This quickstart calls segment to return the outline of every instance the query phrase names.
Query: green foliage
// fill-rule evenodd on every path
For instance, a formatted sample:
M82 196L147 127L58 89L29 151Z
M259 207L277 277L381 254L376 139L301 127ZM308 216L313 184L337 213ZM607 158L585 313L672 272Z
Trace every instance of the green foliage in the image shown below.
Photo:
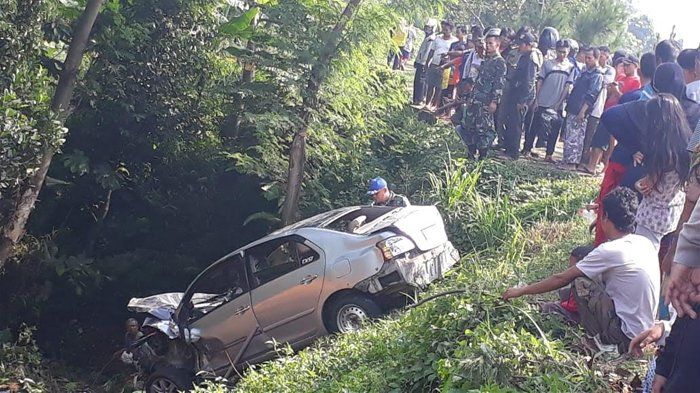
M447 17L459 24L470 25L510 27L516 30L521 26L529 26L538 31L547 26L555 27L562 37L575 39L584 45L607 45L613 48L623 48L636 52L641 48L627 38L637 37L636 41L643 41L642 47L647 47L647 40L654 37L653 26L646 36L639 33L643 32L648 33L650 26L642 19L628 17L634 12L630 3L624 0L605 1L601 0L586 1L578 0L528 1L506 1L458 1L448 6Z
M574 24L576 37L585 45L608 43L613 47L618 46L612 42L619 32L627 29L627 14L628 10L625 4L621 1L591 0L585 8L580 11L576 17Z
M41 25L50 17L49 8L44 1L38 0L29 1L1 0L0 5L0 176L0 199L9 202L22 192L27 185L27 181L37 170L42 156L47 148L57 148L62 144L65 130L50 109L50 105L54 80L41 63L46 48ZM3 223L11 208L7 205L0 203L0 223Z
M579 189L581 201L590 197L590 182L556 175L548 179L539 178L546 170L515 164L484 164L466 170L466 163L458 161L448 165L442 179L433 181L436 189L425 194L428 201L437 202L448 220L455 220L490 197L492 214L512 216L512 226L505 226L492 234L497 240L481 243L478 249L464 255L461 264L443 282L432 288L425 296L448 289L465 289L465 295L442 297L410 310L398 312L356 333L323 339L309 349L253 368L237 384L233 391L248 392L358 391L377 392L421 392L437 390L448 392L484 391L491 392L532 391L598 391L610 389L608 377L594 362L592 370L586 366L589 359L574 348L580 331L565 325L555 317L543 316L522 300L506 303L500 300L500 294L506 285L539 278L564 267L570 249L586 238L585 225L578 220L570 221L576 209L567 203L562 204L568 218L565 222L538 221L552 217L547 211L553 202L539 202L554 197L555 190L529 195L527 179L538 178L541 184L552 190L568 187ZM474 231L493 224L488 214L476 214L463 220L474 220L474 225L465 229L451 226L450 239L469 238L461 231ZM505 204L505 193L518 198Z
M628 26L629 38L628 42L630 52L635 53L640 53L653 52L656 44L660 40L658 35L655 31L651 18L646 15L637 15L629 19Z
M257 7L253 7L236 17L232 18L227 22L221 25L219 28L220 33L231 38L239 38L248 39L252 37L253 33L253 28L252 23L259 14L261 9Z
M312 67L346 2L319 0L257 1L254 8L238 8L239 2L192 0L107 0L96 23L75 92L66 143L52 165L27 237L18 248L19 260L7 265L0 282L0 327L22 332L22 322L37 326L39 343L45 354L87 367L105 363L120 343L128 298L182 290L197 273L218 257L268 232L274 226L287 170L287 154L292 135L301 125L302 103ZM355 335L324 339L312 349L256 368L240 383L239 391L316 391L421 392L433 389L478 389L495 392L525 389L540 391L607 387L600 377L578 367L585 359L568 347L577 332L540 316L523 302L507 307L497 297L503 284L542 276L559 265L572 241L584 239L583 224L569 221L575 210L590 198L591 183L532 166L491 162L479 166L463 160L464 148L450 125L427 126L406 105L409 76L387 70L383 63L390 44L387 31L402 18L414 20L446 13L495 25L553 25L567 34L582 9L580 0L546 2L444 2L460 6L445 10L443 2L365 0L343 35L310 121L307 164L301 206L304 216L338 206L366 203L365 182L378 174L387 178L395 189L418 202L439 205L454 241L466 256L462 264L440 288L468 288L466 297L442 298L405 313L399 313ZM0 0L0 80L2 84L0 131L0 217L33 172L42 149L60 146L65 133L47 107L81 1ZM0 358L37 365L34 343L11 346ZM543 355L549 376L537 374L529 362ZM47 391L79 391L78 385L45 385ZM466 370L461 361L482 356L482 363ZM510 354L505 360L490 355L496 350ZM215 384L200 391L225 391ZM19 380L15 373L0 382ZM120 383L108 380L104 389ZM524 360L514 367L512 358Z
M40 381L46 375L42 375L45 371L42 364L42 357L32 336L33 330L23 325L16 341L4 340L0 340L0 389L8 389L12 391L20 390L27 393L36 393L43 392L45 388L44 383Z

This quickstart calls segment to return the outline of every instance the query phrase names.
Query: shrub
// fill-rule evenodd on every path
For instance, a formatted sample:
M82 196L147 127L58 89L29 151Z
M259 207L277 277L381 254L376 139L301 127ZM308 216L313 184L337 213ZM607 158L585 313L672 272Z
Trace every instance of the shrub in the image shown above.
M296 392L307 391L330 392L423 392L427 391L464 392L474 389L487 392L534 391L596 391L610 389L609 382L594 363L591 369L586 365L590 359L575 349L581 333L553 317L545 317L522 299L506 303L499 298L506 284L533 280L565 266L569 250L587 238L585 223L572 218L579 203L590 199L592 187L579 179L557 176L538 181L538 192L528 194L529 184L519 179L528 179L526 169L501 166L504 170L498 173L491 170L503 164L474 164L457 160L449 163L441 175L430 175L431 188L421 192L422 200L437 203L448 223L450 235L466 252L459 266L450 272L444 281L432 287L427 295L450 289L464 289L463 295L441 297L412 309L395 313L354 334L324 338L311 347L298 353L251 368L233 389L242 392ZM563 197L558 191L572 186L572 194Z

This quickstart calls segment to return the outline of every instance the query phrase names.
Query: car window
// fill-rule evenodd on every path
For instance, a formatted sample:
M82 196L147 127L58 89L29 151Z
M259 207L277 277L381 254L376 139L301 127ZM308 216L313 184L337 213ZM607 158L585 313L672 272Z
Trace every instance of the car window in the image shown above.
M302 243L296 243L297 252L300 263L301 266L306 265L315 261L319 259L319 254L308 246Z
M319 258L319 254L309 247L302 243L303 239L293 238L277 239L257 246L247 251L247 259L249 276L252 288L261 286L275 279L293 271L303 265L313 262Z
M220 306L237 298L248 291L248 286L245 274L245 269L242 258L239 254L228 258L218 263L209 269L201 276L197 280L193 285L191 290L192 296L190 300L193 310L189 320L196 319Z

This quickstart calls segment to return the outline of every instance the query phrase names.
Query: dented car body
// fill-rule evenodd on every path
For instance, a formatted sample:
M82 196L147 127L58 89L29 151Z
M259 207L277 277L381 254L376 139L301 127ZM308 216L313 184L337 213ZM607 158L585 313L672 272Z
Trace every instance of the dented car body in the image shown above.
M227 255L214 263L200 274L183 293L172 293L131 300L128 307L131 311L149 314L143 327L154 331L142 340L147 350L140 350L140 363L146 372L160 375L162 380L147 382L147 390L157 392L165 377L154 371L164 369L183 374L169 381L202 372L217 376L229 376L237 369L275 357L273 341L299 348L328 333L352 331L358 328L364 319L377 317L393 299L422 288L439 278L457 262L459 255L447 238L442 218L434 206L378 207L343 207L318 215L284 228ZM151 343L159 335L161 342Z

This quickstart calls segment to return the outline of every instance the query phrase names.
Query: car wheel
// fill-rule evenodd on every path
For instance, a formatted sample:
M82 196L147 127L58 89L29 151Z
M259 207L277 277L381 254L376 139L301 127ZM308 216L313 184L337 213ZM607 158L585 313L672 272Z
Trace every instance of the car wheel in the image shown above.
M348 294L341 296L333 301L328 310L327 321L327 325L331 333L346 333L359 330L367 320L381 316L381 308L373 300L366 296L359 294Z
M147 393L175 393L183 391L188 392L192 387L192 381L191 374L184 370L171 367L162 367L153 372L148 378L145 385L145 389Z

